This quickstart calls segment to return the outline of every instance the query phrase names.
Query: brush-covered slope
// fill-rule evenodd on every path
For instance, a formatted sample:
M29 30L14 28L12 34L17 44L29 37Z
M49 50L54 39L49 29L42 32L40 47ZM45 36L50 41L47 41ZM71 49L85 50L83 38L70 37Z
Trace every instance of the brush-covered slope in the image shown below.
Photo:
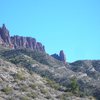
M96 91L97 88L98 90L100 81L95 79L94 78L87 75L87 73L84 73L80 71L76 72L72 69L72 64L68 64L68 63L66 64L62 63L62 62L55 59L49 55L45 53L37 51L33 50L35 51L28 49L15 49L17 50L13 49L15 50L1 50L0 52L1 58L2 58L14 64L20 68L20 66L22 66L27 69L31 72L33 71L34 72L42 76L42 77L46 77L52 80L54 80L59 83L66 87L66 89L61 89L61 90L73 93L75 92L74 96L75 95L79 96L77 97L84 96L82 97L93 95L98 95ZM70 89L73 88L69 85L71 85L71 81L74 77L78 85L79 89L78 91L76 90L74 91Z
M66 89L53 81L50 80L46 78L44 78L37 74L29 70L26 69L28 68L23 67L19 66L21 67L16 66L16 65L9 62L5 61L0 58L0 100L49 100L47 99L52 100L91 100L91 99L92 98L92 100L95 100L93 97L87 97L82 98L74 96L75 95L70 92L66 92L62 91L62 90Z

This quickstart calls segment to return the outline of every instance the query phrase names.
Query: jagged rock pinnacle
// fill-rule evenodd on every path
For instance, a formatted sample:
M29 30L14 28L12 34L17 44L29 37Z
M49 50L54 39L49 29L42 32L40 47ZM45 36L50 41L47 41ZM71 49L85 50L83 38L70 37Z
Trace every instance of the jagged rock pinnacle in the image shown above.
M65 64L66 62L66 57L63 50L61 50L59 54L60 58L60 60L64 62Z
M56 58L56 59L61 61L65 63L66 65L66 58L65 54L63 50L61 50L59 54L59 55L55 53L56 54L50 55L55 58Z

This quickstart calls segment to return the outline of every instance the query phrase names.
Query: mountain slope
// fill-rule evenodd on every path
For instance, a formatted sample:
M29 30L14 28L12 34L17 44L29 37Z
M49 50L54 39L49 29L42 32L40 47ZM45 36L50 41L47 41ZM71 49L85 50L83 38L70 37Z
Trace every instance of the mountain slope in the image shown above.
M76 99L81 100L91 100L87 97L85 98L81 98L74 96L75 95L68 93L70 92L64 92L57 89L63 88L62 87L58 85L58 84L54 82L49 80L50 79L43 78L35 73L31 72L25 68L20 66L21 67L18 67L15 65L1 59L0 60L0 100L49 100L47 99L52 100L78 100Z
M17 36L10 37L9 31L6 28L4 24L0 30L0 63L1 69L0 71L1 83L0 85L1 89L0 93L1 97L0 99L7 100L8 97L11 100L12 100L12 96L14 100L17 98L22 100L32 100L32 98L36 99L37 100L44 100L48 99L55 100L68 100L66 99L73 100L89 100L89 96L95 96L97 100L100 100L100 60L84 60L78 61L71 63L66 62L66 58L64 53L62 50L59 55L55 54L51 56L45 52L45 48L44 47L40 42L35 42L37 41L33 38L29 37ZM30 83L34 83L37 82L35 83L40 85L39 86L33 86L35 85L30 86ZM31 88L34 87L38 87L34 89ZM55 83L55 82L59 83L59 85ZM44 79L44 77L46 78L48 79ZM32 92L36 92L36 94L34 93ZM46 90L42 89L45 88ZM27 88L27 90L24 89ZM10 92L9 94L7 93ZM29 93L28 95L26 94ZM15 95L18 94L17 96Z
M23 67L28 69L29 70L37 73L38 74L43 76L44 77L48 77L50 79L54 80L67 87L68 89L72 78L75 77L77 80L80 87L80 90L84 92L88 93L88 95L93 95L98 93L94 92L97 90L95 89L100 87L98 87L100 82L87 75L87 74L80 71L76 72L75 71L70 68L72 68L72 64L68 64L68 62L66 65L50 56L48 54L39 52L40 51L34 51L26 49L18 49L14 50L11 50L1 51L1 57L5 58L4 59L9 61L10 62L15 64L20 67L20 66L24 66ZM94 86L95 82L96 84L94 88Z

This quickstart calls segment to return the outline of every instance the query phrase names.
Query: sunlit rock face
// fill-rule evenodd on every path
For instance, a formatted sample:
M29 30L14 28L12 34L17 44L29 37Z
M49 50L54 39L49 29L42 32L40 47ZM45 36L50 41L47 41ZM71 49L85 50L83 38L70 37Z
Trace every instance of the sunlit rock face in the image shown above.
M13 44L15 49L20 48L28 48L32 50L36 50L40 51L45 52L45 49L43 45L39 42L37 42L35 38L29 37L16 36L12 36L14 37L11 37L11 40Z
M4 23L3 25L0 29L0 42L1 44L7 46L5 45L9 46L12 45L9 32Z
M11 38L8 30L4 24L3 25L0 29L0 44L1 44L5 46L9 46L11 48L16 49L23 48L27 48L32 50L36 50L40 51L45 52L45 47L41 44L43 43L37 42L35 38L29 37L17 36L19 35L11 36Z

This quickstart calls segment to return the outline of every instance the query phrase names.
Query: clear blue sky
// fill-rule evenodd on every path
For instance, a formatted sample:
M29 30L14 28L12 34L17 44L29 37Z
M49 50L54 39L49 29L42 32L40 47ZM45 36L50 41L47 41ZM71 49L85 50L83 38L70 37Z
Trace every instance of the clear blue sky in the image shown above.
M46 51L50 54L57 53L61 50L63 49L64 50L67 57L67 61L70 62L81 59L100 59L100 0L0 0L0 27L4 22L12 35L17 35L30 36L34 37L43 44L45 45Z

